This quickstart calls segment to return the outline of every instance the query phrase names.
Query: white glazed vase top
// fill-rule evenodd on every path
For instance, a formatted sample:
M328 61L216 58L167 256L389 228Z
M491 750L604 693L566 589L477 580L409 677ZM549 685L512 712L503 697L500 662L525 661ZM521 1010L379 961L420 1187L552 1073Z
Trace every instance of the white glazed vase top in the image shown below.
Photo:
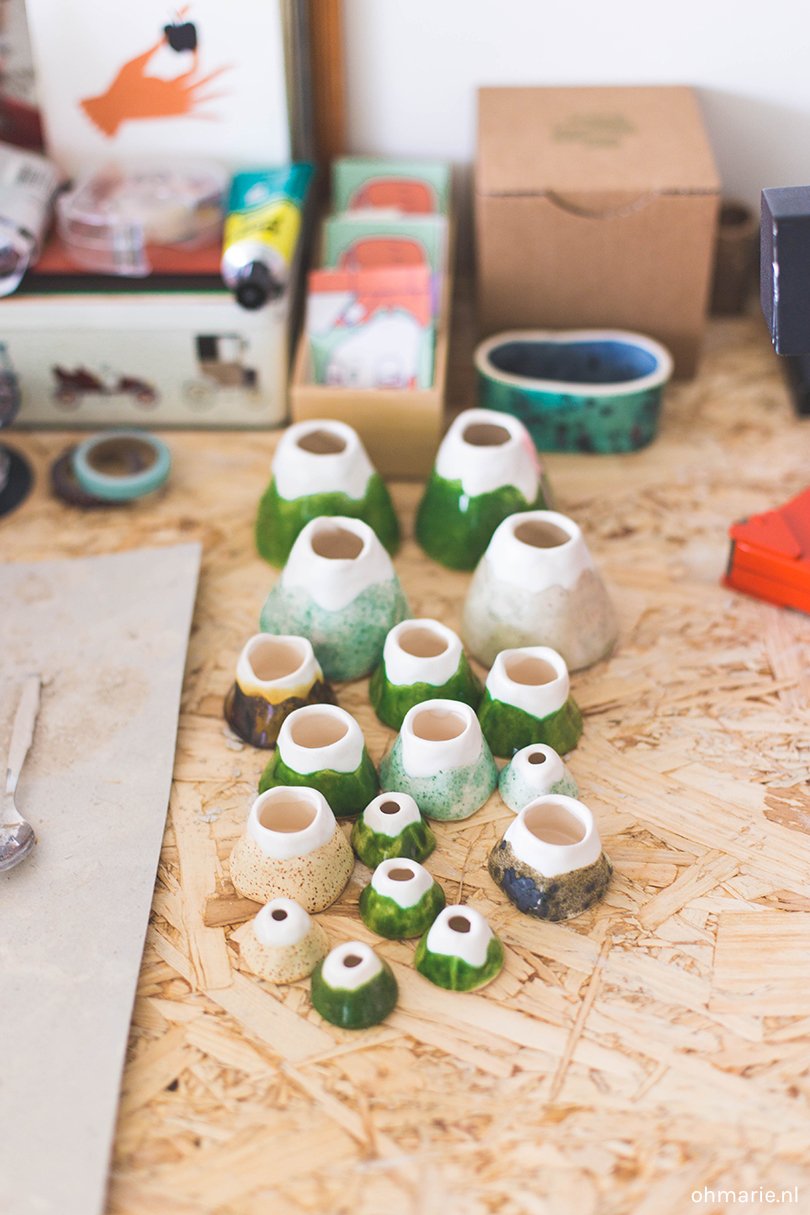
M559 793L573 797L577 797L577 786L558 753L551 747L544 744L530 744L516 753L508 764L502 769L499 780L499 790L502 800L514 813L518 813L534 799L553 793Z
M354 773L362 763L365 741L361 728L350 713L336 705L311 705L295 710L285 719L279 733L277 745L278 755L287 767L297 774L308 775L323 771L334 771L340 773ZM327 739L318 745L319 738Z
M415 618L399 622L387 635L383 651L386 678L390 683L400 686L408 686L422 682L439 687L448 682L458 670L462 655L462 642L453 630L439 621L431 618ZM403 634L417 634L421 632L445 647L441 652L421 655L416 654L402 645Z
M374 468L356 431L345 423L332 419L304 421L291 426L281 435L272 464L272 473L279 496L288 501L317 494L340 492L357 501L364 497ZM307 438L321 434L336 437L335 450L307 450Z
M450 426L438 450L435 465L435 473L446 481L460 481L463 492L472 498L512 485L520 491L527 504L535 503L541 483L541 466L535 446L523 423L511 415L484 409L469 409L461 413ZM470 442L464 435L474 427L494 427L509 434L504 443L484 444Z

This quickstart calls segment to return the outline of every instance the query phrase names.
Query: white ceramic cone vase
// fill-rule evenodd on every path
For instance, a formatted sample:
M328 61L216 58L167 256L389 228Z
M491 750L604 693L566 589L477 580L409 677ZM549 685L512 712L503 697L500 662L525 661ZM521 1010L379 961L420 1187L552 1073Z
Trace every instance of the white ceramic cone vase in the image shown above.
M548 646L560 653L571 671L587 667L609 654L616 640L617 628L613 607L577 524L570 518L553 511L533 511L512 515L498 527L473 576L463 610L462 637L472 655L489 667L500 651L534 645Z
M497 785L497 769L475 713L469 705L454 700L432 699L414 706L406 715L394 745L379 765L381 789L410 793L422 813L428 817L441 820L466 819L484 804Z
M578 794L577 786L559 754L550 746L543 744L534 744L522 748L502 770L499 779L499 793L505 804L515 813L519 813L526 805L540 797L554 793L558 793L576 798Z
M584 803L568 796L553 793L536 799L522 809L489 855L488 868L493 879L520 911L537 918L558 921L580 914L604 896L612 871L611 863L605 855L592 813Z
M473 908L458 904L447 907L438 915L420 941L414 959L415 968L435 985L456 991L468 991L484 986L497 976L504 964L503 946L482 914Z
M243 835L231 852L230 873L234 887L241 896L265 903L277 897L295 898L308 913L322 911L337 899L347 884L353 868L354 858L351 848L323 795L313 788L279 786L266 791L254 801Z
M372 529L360 519L339 516L316 518L305 526L296 539L287 561L261 612L261 628L267 633L308 636L327 680L350 680L369 674L380 662L386 635L394 625L408 616L408 606L389 556Z
M253 974L272 982L287 983L309 976L328 951L328 939L322 927L292 898L278 897L266 904L257 914L242 938L240 945L240 957Z

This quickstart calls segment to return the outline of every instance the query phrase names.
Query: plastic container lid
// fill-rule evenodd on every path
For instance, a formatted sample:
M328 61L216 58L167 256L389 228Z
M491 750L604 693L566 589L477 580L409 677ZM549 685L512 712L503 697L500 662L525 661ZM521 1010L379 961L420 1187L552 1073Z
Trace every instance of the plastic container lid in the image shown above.
M222 167L209 163L192 163L180 166L156 163L134 167L109 166L81 178L73 189L57 200L58 230L67 254L78 266L95 272L138 277L151 273L147 250L149 245L194 248L216 243L220 238L228 176Z

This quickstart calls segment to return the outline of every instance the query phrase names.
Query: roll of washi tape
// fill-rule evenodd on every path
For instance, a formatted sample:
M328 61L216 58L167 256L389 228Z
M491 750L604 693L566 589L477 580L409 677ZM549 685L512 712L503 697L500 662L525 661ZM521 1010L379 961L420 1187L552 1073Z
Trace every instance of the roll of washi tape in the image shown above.
M77 445L72 456L73 469L78 484L85 493L108 502L126 502L138 499L160 488L167 480L171 467L171 454L166 444L147 432L135 430L119 430L93 436Z

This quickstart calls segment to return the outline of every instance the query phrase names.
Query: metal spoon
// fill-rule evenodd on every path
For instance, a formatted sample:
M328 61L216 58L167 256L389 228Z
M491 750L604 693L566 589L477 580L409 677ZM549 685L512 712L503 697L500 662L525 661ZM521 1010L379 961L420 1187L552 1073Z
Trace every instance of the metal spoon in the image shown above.
M28 677L25 681L14 721L8 756L5 792L0 813L0 872L11 869L23 860L32 850L37 841L33 828L20 814L15 803L15 793L20 774L33 738L34 729L39 708L41 680L39 674Z

